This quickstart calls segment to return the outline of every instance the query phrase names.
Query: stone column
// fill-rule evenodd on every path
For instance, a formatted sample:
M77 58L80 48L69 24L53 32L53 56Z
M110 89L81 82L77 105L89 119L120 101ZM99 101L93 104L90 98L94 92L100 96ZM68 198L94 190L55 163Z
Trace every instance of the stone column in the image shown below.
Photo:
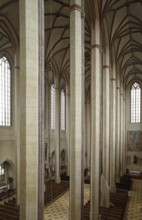
M126 159L126 118L125 115L126 117L125 112L126 105L125 100L125 93L124 91L123 100L123 173L125 173L126 163L125 165Z
M124 121L123 115L124 111L123 113L123 103L124 105L123 96L123 90L121 86L120 102L121 109L120 116L121 126L120 124L121 128L120 126L121 129L120 132L121 130L120 135L120 147L121 151L120 158L120 175L124 174L123 173L123 137L124 127L124 123L123 119Z
M38 0L38 41L39 51L38 56L39 60L38 67L38 100L39 98L38 105L38 118L39 126L38 130L39 134L38 133L39 141L39 147L38 151L39 155L38 158L39 163L38 168L38 220L43 220L44 218L44 201L45 181L45 134L44 136L45 127L45 81L44 83L45 77L45 72L44 74L45 68L44 70L45 63L44 55L45 51L44 36L45 32L44 31L45 27L44 22L44 0ZM35 0L34 3L35 5Z
M117 92L116 90L117 94L116 93L117 97L117 110L116 114L117 112L116 119L116 182L119 182L120 178L120 83L119 78L118 76L117 83Z
M38 113L38 91L39 86L38 81L39 65L38 36L39 32L38 25L38 1L32 0L20 0L20 57L20 220L32 220L30 219L38 220L38 172L39 150Z
M16 179L17 177L16 186L16 198L18 206L20 203L20 107L19 109L20 103L20 75L19 58L19 47L16 53L15 62L15 128L16 144L17 153L16 155L17 159L16 166L17 170L16 171Z
M83 183L82 182L81 193L81 203L82 213L81 213L83 216L84 199L84 177L85 159L85 154L86 142L86 138L85 134L86 132L85 127L86 123L85 112L85 17L84 4L84 0L81 0L81 35L82 33L81 38L82 57L82 66L81 64L82 74L81 78L82 82L82 95L81 93L82 99L82 120L82 139L81 137L82 142L82 146L81 153L82 151L81 160L81 168L82 170L81 175L81 179Z
M49 83L47 78L45 76L45 81L46 79L45 84L45 119L44 123L45 127L45 137L46 149L47 147L46 152L45 159L46 165L46 169L48 169L48 172L50 167L49 160L49 156L50 158L49 151L49 145L50 129L50 88ZM45 74L48 74L46 71Z
M98 20L96 18L95 28L92 24L91 33L91 193L90 197L91 201L91 208L90 219L93 220L98 220L99 218L100 195L100 154L101 150L100 141L100 123L101 111L100 107L101 99L101 68L100 70L101 65L100 44L100 25Z
M50 152L51 154L50 149L50 142L51 126L51 116L50 118L51 114L51 87L49 82L47 79L46 88L46 94L47 92L46 100L47 104L46 115L46 129L47 141L48 145L47 146L48 156L47 160L48 160L49 175L51 178L51 169L50 171L51 165L51 160L50 162L51 157Z
M83 178L82 155L82 87L83 83L82 78L82 35L81 12L81 0L71 0L70 3L70 220L80 220L84 217L82 216L83 210L83 202L82 198L83 184Z
M55 179L56 183L60 183L60 98L59 81L59 76L56 76L55 83L55 105L56 107L55 112L56 110L55 115L55 141L56 139L55 144L56 142L55 151Z
M103 163L102 172L102 181L103 181L101 185L102 185L102 206L110 207L109 206L109 187L110 169L110 165L109 167L110 161L110 132L109 134L110 130L110 110L109 105L110 107L110 74L109 57L109 53L105 54L107 60L104 61L103 70L103 142L102 165Z
M91 106L90 105L90 101L88 100L86 104L86 145L87 159L87 168L91 169L90 168L90 162L91 164L90 157L90 147L91 145L90 140L91 142L90 138L91 140L90 134L91 130L90 132L91 124L90 126L91 122L91 118L90 120L91 113L91 109L90 111Z
M69 139L70 135L70 97L69 88L70 87L66 86L66 139L67 153L66 152L67 162L66 160L67 164L67 174L69 177L70 173L70 159L69 161L70 155L70 137Z
M111 100L111 116L110 114L111 119L111 123L110 144L110 188L112 192L115 192L116 188L115 184L116 178L115 168L116 164L115 155L116 157L116 75L115 64L113 63L112 73L111 84L112 93Z

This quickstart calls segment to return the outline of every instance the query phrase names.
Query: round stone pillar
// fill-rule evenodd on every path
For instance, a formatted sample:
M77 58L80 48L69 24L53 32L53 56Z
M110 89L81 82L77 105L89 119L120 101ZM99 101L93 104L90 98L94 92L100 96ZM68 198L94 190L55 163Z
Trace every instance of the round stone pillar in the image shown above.
M82 95L82 87L83 83L82 70L82 32L81 9L81 0L71 0L70 3L70 220L79 220L83 219L83 178L82 153L83 155L82 142L82 102L83 104Z
M110 147L110 190L113 192L115 192L116 188L116 174L115 170L116 171L115 167L116 167L116 135L116 75L115 64L113 63L112 71L111 86L111 108L110 112L111 116L111 126Z
M57 76L55 80L55 98L56 102L55 103L56 108L55 117L55 144L56 142L55 151L55 179L56 183L60 183L60 98L59 81L59 76Z
M99 218L100 195L100 174L101 176L100 167L100 157L101 153L100 138L101 130L100 132L101 126L100 128L101 119L100 121L101 115L101 107L100 109L101 101L101 56L100 51L101 53L100 38L100 24L98 20L96 18L96 22L94 27L92 24L91 31L91 192L90 196L91 202L91 206L90 219L93 220L98 220Z
M20 220L39 220L44 218L44 122L44 55L44 1L26 0L20 0L19 4L20 12L20 80Z
M116 182L119 182L120 178L120 85L119 76L117 79L117 92L116 90L117 100L116 98L117 102L117 106L116 111L117 109L116 115L117 113L116 118Z
M102 132L103 139L103 143L102 162L102 166L103 164L102 171L102 184L101 182L102 188L102 206L109 207L109 190L110 166L109 167L110 160L110 71L109 60L103 63L107 65L103 65L103 134ZM109 57L109 54L104 55L108 57Z
M67 152L66 156L67 158L67 162L66 160L67 164L67 174L69 177L70 173L70 137L69 139L70 135L70 97L69 88L70 87L66 86L66 140Z

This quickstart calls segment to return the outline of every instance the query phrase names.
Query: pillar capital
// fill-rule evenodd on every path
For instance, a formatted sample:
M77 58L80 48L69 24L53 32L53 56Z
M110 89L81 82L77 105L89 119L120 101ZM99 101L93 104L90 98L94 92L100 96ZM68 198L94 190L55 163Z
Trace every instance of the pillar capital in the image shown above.
M70 7L70 12L74 11L78 11L81 12L81 5L77 4L71 4Z
M111 78L111 81L116 81L116 78Z
M103 65L103 69L110 69L110 66L108 65Z
M101 46L98 44L92 44L91 47L91 49L95 49L93 48L98 49L96 48L101 49Z
M15 66L15 69L19 70L21 68L19 66Z

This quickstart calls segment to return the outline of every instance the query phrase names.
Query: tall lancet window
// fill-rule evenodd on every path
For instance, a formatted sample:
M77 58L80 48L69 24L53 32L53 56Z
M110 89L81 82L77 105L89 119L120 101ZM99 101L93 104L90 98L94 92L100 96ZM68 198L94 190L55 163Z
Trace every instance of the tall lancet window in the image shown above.
M55 128L55 87L53 83L51 86L51 129L54 130Z
M10 65L6 57L2 56L4 57L0 58L0 126L11 126L11 74Z
M5 172L3 165L0 165L0 180L4 180L4 176Z
M65 93L63 89L61 91L61 112L60 110L61 114L61 130L65 130Z
M139 84L136 82L132 85L131 90L131 123L140 123L141 119L140 115L142 114L140 114L141 108L141 91L140 84Z

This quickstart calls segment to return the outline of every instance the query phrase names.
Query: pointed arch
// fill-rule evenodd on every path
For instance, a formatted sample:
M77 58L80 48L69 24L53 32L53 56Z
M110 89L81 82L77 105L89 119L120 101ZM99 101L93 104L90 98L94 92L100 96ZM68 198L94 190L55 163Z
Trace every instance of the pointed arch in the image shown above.
M17 47L19 44L19 40L17 35L14 29L14 28L10 22L7 17L2 14L0 14L0 28L2 28L2 29L8 37L14 47Z

